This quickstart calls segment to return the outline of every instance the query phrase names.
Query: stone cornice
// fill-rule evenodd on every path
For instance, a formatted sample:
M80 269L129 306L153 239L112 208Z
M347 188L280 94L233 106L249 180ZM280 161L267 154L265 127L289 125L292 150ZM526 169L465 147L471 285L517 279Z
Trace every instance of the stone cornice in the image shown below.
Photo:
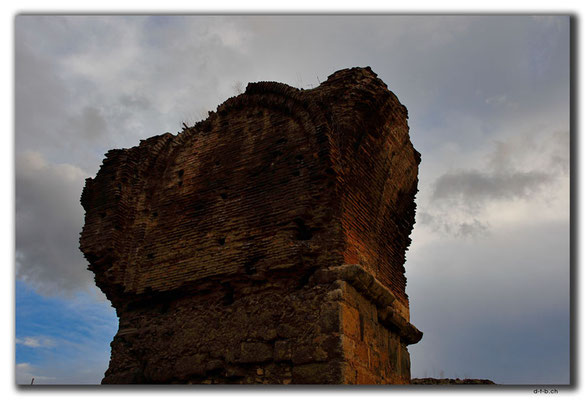
M423 333L402 316L395 297L390 290L386 287L369 272L359 265L353 264L346 264L317 270L313 275L311 279L314 284L331 283L338 280L347 282L366 298L376 305L378 312L378 319L381 324L397 332L405 344L414 344L421 340Z

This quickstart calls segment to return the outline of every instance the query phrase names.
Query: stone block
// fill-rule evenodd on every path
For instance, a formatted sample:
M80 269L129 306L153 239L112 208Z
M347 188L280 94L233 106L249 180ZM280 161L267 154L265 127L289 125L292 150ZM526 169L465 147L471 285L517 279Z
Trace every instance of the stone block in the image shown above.
M300 336L302 332L302 328L286 323L282 323L277 326L276 330L277 334L278 337L287 339L290 338L294 338Z
M273 358L273 349L271 345L265 343L255 342L242 342L241 345L240 357L238 361L241 363L259 363L267 361Z
M346 304L342 303L340 304L341 310L341 332L346 335L352 338L358 339L361 337L360 320L360 315L357 309Z
M327 303L322 306L318 321L321 333L340 332L340 318L341 310L339 301L331 304L327 304ZM329 295L331 292L327 293L327 299L329 299Z
M277 361L282 361L291 360L292 356L290 343L287 341L276 341L274 344L274 360Z
M364 367L360 366L356 366L357 377L356 380L356 384L363 385L374 385L379 383L374 374L368 369Z
M175 370L174 374L180 379L191 376L204 376L206 372L207 357L202 354L195 354L188 356L183 356L179 358L175 361L174 370Z
M305 364L315 362L324 361L328 359L326 351L322 348L316 345L312 342L304 342L302 343L296 343L292 345L292 352L291 359L294 364Z
M337 384L341 383L340 365L329 363L310 363L312 364L297 365L293 366L292 373L292 383L297 384Z

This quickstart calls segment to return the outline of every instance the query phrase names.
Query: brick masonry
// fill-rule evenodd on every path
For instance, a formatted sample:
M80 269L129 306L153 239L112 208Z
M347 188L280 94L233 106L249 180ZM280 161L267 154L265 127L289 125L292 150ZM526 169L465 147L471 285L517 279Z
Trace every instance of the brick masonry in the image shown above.
M339 70L314 90L300 90L275 82L250 83L244 94L229 99L205 120L174 135L168 133L142 141L136 148L109 151L96 177L88 179L80 200L86 212L80 245L98 284L116 309L121 326L112 343L111 361L102 383L347 383L366 384L409 383L410 364L407 346L420 340L422 334L410 324L403 264L414 220L419 156L409 140L406 109L368 67Z

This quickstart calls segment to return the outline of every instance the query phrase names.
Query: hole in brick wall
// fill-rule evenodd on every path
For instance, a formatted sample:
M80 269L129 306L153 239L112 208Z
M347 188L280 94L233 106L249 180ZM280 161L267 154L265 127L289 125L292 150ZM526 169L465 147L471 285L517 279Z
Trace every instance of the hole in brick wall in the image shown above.
M158 216L158 212L153 212L152 215L153 218L157 218Z
M253 178L257 177L258 176L266 170L267 170L267 167L265 166L258 166L260 167L253 168L250 172L250 177Z
M296 224L296 239L299 240L309 240L311 239L313 235L311 229L306 225L305 221L301 218L297 218L292 221Z
M278 145L284 144L287 143L287 139L286 138L282 138L280 139L275 143Z
M317 136L317 143L321 144L327 142L328 140L328 138L326 134L322 133L318 133Z
M244 266L245 272L246 274L251 275L255 274L258 271L253 263L247 262Z
M307 285L311 277L319 267L317 265L316 267L310 268L300 279L297 286L297 290Z
M301 161L305 158L304 157L302 154L300 154L296 156L295 159L300 162Z
M311 173L309 177L311 181L320 181L326 178L326 177L324 174L320 173Z
M222 165L221 164L221 163L218 159L216 162L215 160L215 165L218 166Z
M160 314L165 314L169 311L170 307L170 303L169 302L165 302L161 304L160 310Z
M178 175L180 179L184 174L184 170L182 169L178 171Z
M251 275L255 274L257 271L256 265L257 263L262 257L258 256L254 256L246 261L244 265L244 269L246 274Z
M147 259L151 260L154 259L154 253L148 253L147 255Z
M330 167L329 167L325 170L326 174L331 175L335 175L335 171Z
M234 289L228 284L223 284L223 287L225 291L225 293L222 300L223 305L231 305L234 301Z
M121 226L116 224L114 227L115 230L120 231L122 230Z
M297 177L300 176L300 171L298 170L293 170L292 175Z
M222 245L226 245L225 244L226 239L223 237L221 238L219 238L218 241L219 245L224 246Z
M227 195L224 191L223 193L220 193L220 197L224 200L227 199Z
M178 184L179 187L182 187L183 183L183 181L179 181Z

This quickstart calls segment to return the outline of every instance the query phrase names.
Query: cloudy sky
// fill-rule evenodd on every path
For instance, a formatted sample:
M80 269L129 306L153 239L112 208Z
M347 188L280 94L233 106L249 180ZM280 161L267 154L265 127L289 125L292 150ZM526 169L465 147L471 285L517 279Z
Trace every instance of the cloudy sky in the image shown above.
M567 16L150 16L18 16L15 21L16 339L16 382L57 383L99 383L109 361L109 344L118 327L115 312L95 286L78 247L78 236L84 221L79 200L85 177L95 176L107 149L136 146L141 139L166 132L177 133L183 124L198 121L249 82L266 79L310 89L338 69L369 65L408 108L412 142L422 155L416 223L406 265L412 322L425 333L422 341L410 347L413 377L485 378L508 384L563 384L569 382L569 21Z

